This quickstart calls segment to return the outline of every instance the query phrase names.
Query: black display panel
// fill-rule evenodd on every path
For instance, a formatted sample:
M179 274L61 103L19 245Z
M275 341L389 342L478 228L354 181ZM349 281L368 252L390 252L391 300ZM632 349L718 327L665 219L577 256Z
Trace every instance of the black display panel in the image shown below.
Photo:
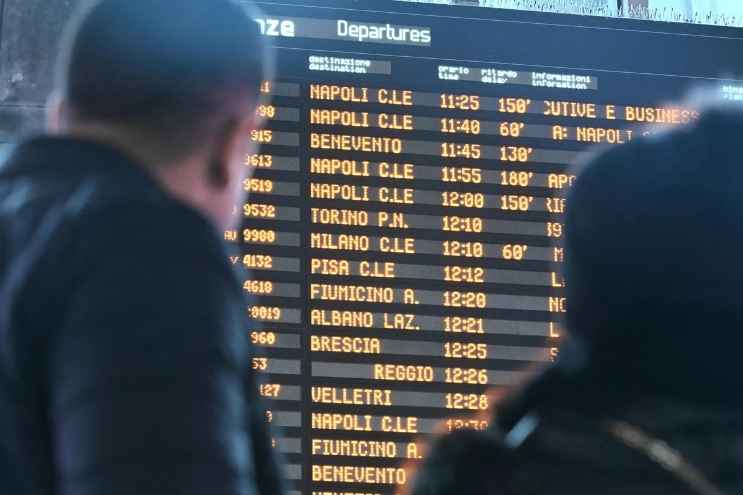
M519 383L527 370L553 360L559 353L560 319L567 305L561 275L564 193L575 180L568 168L594 145L619 146L648 132L647 124L684 125L698 116L682 104L666 105L698 86L732 100L743 99L743 56L743 32L732 29L369 0L326 2L260 2L265 14L259 23L279 48L279 78L263 87L272 100L258 111L269 120L266 129L250 136L262 145L260 153L245 158L254 176L244 183L251 199L235 211L243 218L241 228L224 234L237 250L231 261L243 274L245 291L255 298L246 313L251 320L251 336L260 353L253 364L266 377L260 393L271 401L270 421L284 432L275 445L284 455L294 494L390 493L407 478L401 464L422 454L414 439L432 432L443 419L477 412L487 408L486 389ZM485 420L448 419L442 428L485 428Z

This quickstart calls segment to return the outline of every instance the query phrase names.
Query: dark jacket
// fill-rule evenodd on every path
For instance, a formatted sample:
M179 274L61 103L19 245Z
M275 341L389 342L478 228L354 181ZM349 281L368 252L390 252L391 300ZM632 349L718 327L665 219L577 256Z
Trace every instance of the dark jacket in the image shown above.
M273 494L279 492L277 470L250 369L250 347L245 327L246 305L216 229L196 211L167 195L141 167L107 145L61 138L38 138L20 145L0 170L0 493L17 495L216 494L232 495Z
M526 416L511 431L502 431L497 426L488 432L462 432L439 439L417 475L413 491L414 495L457 495L462 494L495 495L628 495L702 495L642 452L629 447L607 432L600 420L621 420L665 443L678 452L725 495L743 494L743 413L737 410L700 406L669 400L657 400L640 403L602 418L588 417L569 409L558 409Z
M643 432L653 439L664 443L680 455L718 489L725 494L743 494L743 412L739 410L696 405L672 400L647 400L597 418L587 418L571 410L544 412L540 418L540 424L516 451L518 456L526 459L517 471L514 480L514 488L521 494L559 493L617 495L631 493L635 495L655 494L700 495L695 489L643 451L627 445L606 431L603 422L622 421Z

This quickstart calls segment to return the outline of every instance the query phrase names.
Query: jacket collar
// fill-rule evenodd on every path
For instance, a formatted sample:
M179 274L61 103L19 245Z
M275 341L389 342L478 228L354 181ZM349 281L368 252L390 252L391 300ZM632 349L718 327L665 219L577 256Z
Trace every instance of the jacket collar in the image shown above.
M43 135L31 138L19 144L12 150L5 163L0 164L0 177L43 173L62 175L66 177L100 175L111 177L118 177L127 181L135 181L141 186L161 190L154 177L139 163L114 146L98 141L69 137L59 137Z

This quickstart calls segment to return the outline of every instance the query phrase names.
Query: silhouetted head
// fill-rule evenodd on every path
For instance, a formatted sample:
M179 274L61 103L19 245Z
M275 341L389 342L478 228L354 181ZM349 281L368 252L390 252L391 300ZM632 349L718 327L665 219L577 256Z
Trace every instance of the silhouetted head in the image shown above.
M163 180L168 188L203 210L219 223L225 223L237 198L243 175L245 154L249 152L249 133L261 125L254 114L260 99L261 82L271 77L271 56L248 6L224 0L99 0L85 3L75 16L64 37L58 63L55 98L51 102L50 121L52 129L61 133L77 134L109 141L135 156Z
M587 368L585 379L610 388L613 395L661 394L691 400L738 401L737 386L742 380L735 367L743 341L743 167L741 141L743 134L743 113L738 106L717 106L705 110L696 122L604 152L582 168L568 197L565 224L565 259L566 293L568 304L567 325L572 338L558 364L565 368Z
M567 306L566 323L568 334L561 344L559 360L503 399L494 413L493 423L508 432L527 414L555 408L577 410L588 416L600 416L650 398L729 407L743 407L743 397L737 392L743 385L743 376L736 370L743 341L743 175L740 138L743 134L743 109L738 105L692 103L692 107L705 108L693 123L605 150L575 169L576 181L568 194L563 243Z

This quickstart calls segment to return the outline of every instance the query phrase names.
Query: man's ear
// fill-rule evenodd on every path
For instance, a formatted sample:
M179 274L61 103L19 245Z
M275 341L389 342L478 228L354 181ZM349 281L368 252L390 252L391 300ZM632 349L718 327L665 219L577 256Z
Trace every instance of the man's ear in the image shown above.
M46 123L47 131L51 134L56 134L62 131L65 124L67 108L67 104L61 92L57 90L54 90L47 99L45 110Z
M214 186L220 188L229 187L234 181L236 174L243 174L245 156L256 146L251 140L251 134L259 124L255 117L250 116L242 119L230 121L225 127L215 143L216 148L209 166L209 172L210 180Z

